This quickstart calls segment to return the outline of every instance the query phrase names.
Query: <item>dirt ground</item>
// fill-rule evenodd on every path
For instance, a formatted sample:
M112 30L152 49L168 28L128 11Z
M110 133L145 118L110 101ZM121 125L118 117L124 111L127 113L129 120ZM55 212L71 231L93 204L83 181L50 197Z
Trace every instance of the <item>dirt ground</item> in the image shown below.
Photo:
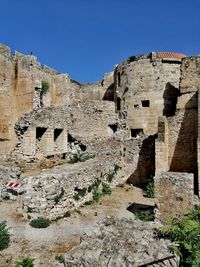
M112 190L112 194L103 197L98 204L93 204L89 206L85 206L80 209L80 213L73 213L70 218L60 220L51 224L47 229L36 229L31 227L22 209L22 198L15 201L6 201L0 203L0 220L6 220L7 224L10 228L11 238L11 242L9 248L0 253L0 267L10 267L15 266L15 261L21 256L27 256L35 258L34 265L36 267L49 267L64 266L55 261L55 255L64 254L75 246L80 243L80 239L84 232L91 230L95 223L101 218L107 215L113 215L120 218L123 217L134 219L132 213L127 210L127 207L134 202L146 204L153 204L153 200L143 197L141 189L131 186L126 185L123 187L117 187Z

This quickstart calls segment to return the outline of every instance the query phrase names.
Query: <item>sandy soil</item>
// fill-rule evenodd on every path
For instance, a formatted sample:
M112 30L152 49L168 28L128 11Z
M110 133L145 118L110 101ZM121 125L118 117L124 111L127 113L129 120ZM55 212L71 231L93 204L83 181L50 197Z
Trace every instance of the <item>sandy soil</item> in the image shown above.
M91 229L100 218L109 215L113 215L119 217L133 218L133 214L127 210L127 207L134 202L137 202L145 204L153 204L153 200L143 197L141 189L127 185L122 188L118 187L113 190L111 195L105 196L100 200L99 204L95 204L81 208L81 212L72 214L70 218L60 220L52 224L47 229L36 229L29 226L29 222L26 218L26 214L23 213L22 206L22 199L18 199L17 201L0 202L0 220L6 220L9 227L10 227L11 239L11 244L9 248L0 253L0 267L10 267L15 266L15 261L21 256L29 256L35 258L34 262L36 267L50 267L63 266L56 261L54 256L65 253L75 246L80 243L81 235Z

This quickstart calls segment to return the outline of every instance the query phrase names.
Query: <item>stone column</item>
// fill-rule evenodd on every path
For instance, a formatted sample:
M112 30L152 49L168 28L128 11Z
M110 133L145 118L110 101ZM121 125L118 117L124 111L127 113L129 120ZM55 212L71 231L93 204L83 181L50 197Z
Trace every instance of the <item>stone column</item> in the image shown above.
M40 151L44 153L46 156L51 155L55 154L54 153L54 130L52 128L48 128L42 136L40 141L39 143L39 147Z
M32 126L30 126L24 134L23 136L22 145L22 152L24 155L31 156L35 156L36 150L36 128Z
M54 141L55 153L66 153L68 148L67 143L67 132L66 128L62 129L54 129Z

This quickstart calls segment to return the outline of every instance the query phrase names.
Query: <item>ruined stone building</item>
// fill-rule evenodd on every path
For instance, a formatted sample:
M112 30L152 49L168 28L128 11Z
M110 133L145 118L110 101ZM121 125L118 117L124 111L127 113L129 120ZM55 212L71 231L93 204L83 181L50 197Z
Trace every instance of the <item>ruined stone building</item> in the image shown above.
M119 183L128 182L137 186L147 183L150 177L154 177L156 192L157 217L163 219L171 215L180 215L197 202L199 196L200 158L200 138L198 94L200 82L200 56L188 57L182 54L153 52L148 55L131 57L115 67L113 72L105 74L102 81L92 84L81 84L70 79L68 75L58 73L46 66L42 66L33 55L23 55L17 51L12 56L8 47L0 45L0 108L1 112L0 127L0 155L3 162L13 161L38 162L44 159L50 160L55 157L61 160L70 158L75 155L86 154L93 159L77 165L64 164L42 172L35 176L27 177L26 183L27 189L24 199L24 208L32 213L46 215L52 218L57 217L76 206L91 199L91 187L96 182L101 183L110 180L112 187ZM54 197L64 191L64 196L61 202L55 204ZM84 199L78 200L73 198L80 190L84 190ZM46 83L49 90L43 90Z

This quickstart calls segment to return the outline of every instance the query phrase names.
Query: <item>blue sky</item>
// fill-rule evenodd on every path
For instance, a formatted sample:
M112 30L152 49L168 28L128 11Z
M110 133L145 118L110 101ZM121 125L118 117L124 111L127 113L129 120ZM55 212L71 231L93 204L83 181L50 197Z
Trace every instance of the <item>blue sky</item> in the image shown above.
M92 82L96 80L101 80L104 73L113 70L115 64L119 63L131 55L147 53L151 51L172 51L184 53L188 55L200 54L200 0L0 0L0 7L1 11L0 22L0 42L10 46L12 50L16 50L26 54L32 53L38 57L39 61L63 73L69 73L72 79L82 82Z

